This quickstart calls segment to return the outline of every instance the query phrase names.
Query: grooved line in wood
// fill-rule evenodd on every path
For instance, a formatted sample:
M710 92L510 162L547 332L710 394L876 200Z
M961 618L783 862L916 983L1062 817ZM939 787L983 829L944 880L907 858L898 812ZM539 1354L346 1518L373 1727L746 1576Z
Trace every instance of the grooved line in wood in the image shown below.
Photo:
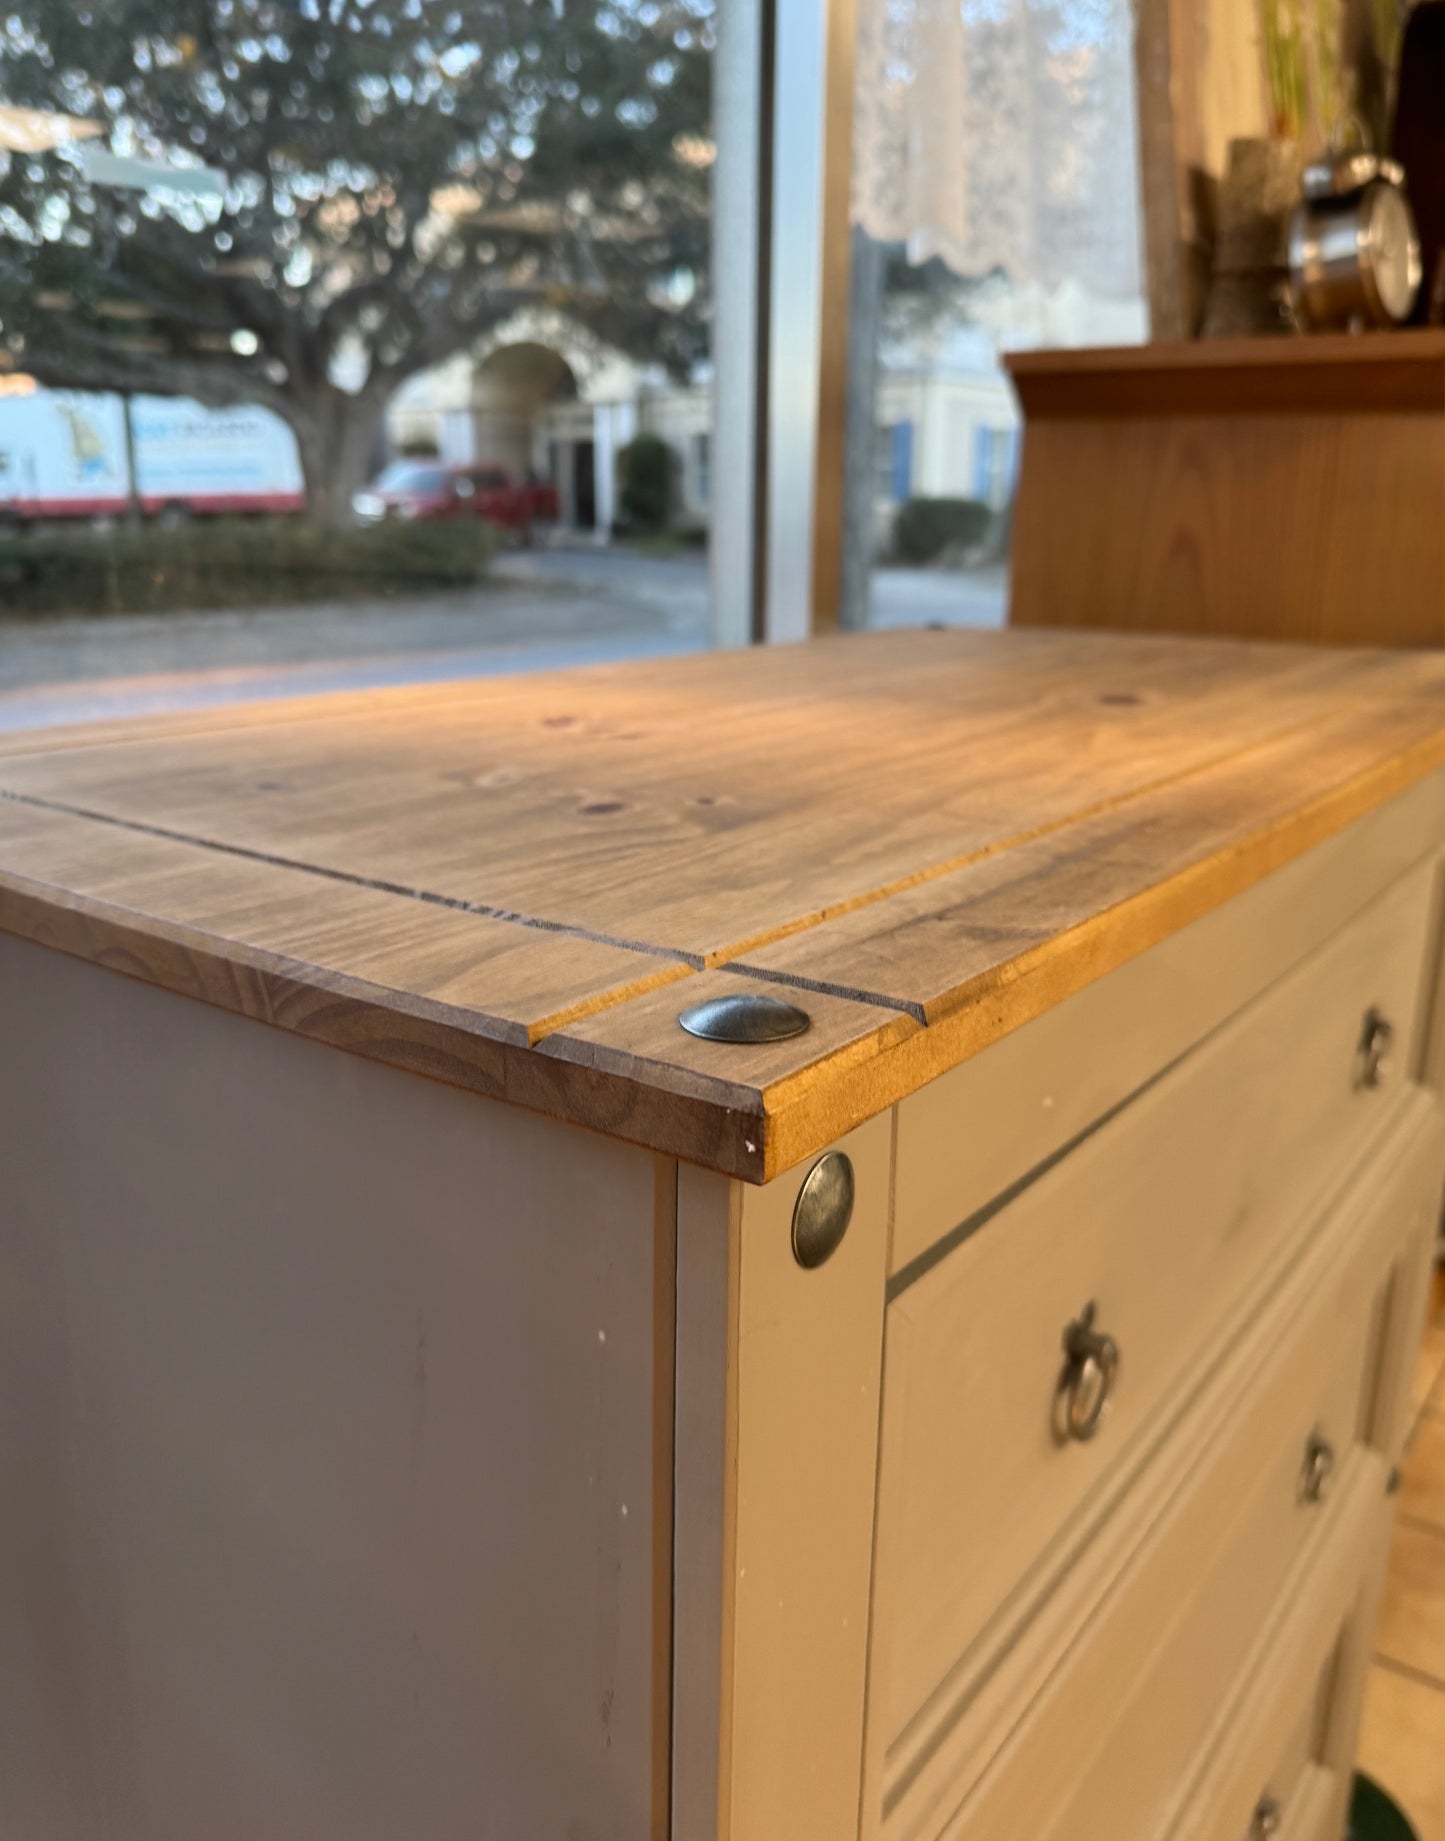
M1060 816L1008 834L847 899L816 909L806 916L760 931L757 935L713 950L706 957L707 968L726 967L753 976L762 968L734 963L741 955L767 947L838 918L848 915L1020 848L1069 831L1193 779L1203 777L1327 725L1339 716L1339 708L1328 708L1258 739L1101 799L1073 808ZM926 1022L920 1006L882 994L818 983L809 987L862 1002L872 1002L916 1014ZM769 974L785 981L794 975L776 970Z
M37 795L23 793L0 786L0 798L234 856L546 932L670 960L698 971L727 967L739 974L906 1014L925 1025L928 1020L922 1005L891 993L808 978L793 971L736 963L741 957L1005 853L1055 835L1233 763L1327 724L1339 712L1327 707L1254 742L1231 747L1214 756L946 858L904 876L893 878L846 900L831 903L701 954L662 943L642 940L349 871ZM598 1007L605 1009L628 1002L632 994L624 989Z
M115 815L65 802L0 787L0 799L70 817L80 818L139 835L144 835L349 885L583 941L610 946L668 960L679 961L695 970L705 969L701 955L613 936L570 923L558 922L380 878L369 877L336 868Z
M1219 1025L1183 1054L1175 1057L1024 1172L988 1202L972 1212L918 1256L892 1274L887 1283L888 1302L894 1301L994 1218L1165 1079L1219 1031Z

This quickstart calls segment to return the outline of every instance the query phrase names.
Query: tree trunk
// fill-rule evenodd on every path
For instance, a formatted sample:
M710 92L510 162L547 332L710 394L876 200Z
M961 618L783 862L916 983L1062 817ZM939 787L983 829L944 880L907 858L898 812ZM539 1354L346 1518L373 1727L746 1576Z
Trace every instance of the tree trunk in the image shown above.
M353 521L352 498L367 483L387 397L382 393L366 390L353 395L328 384L292 400L288 416L296 441L305 486L308 516L314 524L327 529L343 528Z
M875 550L876 404L884 272L884 248L864 230L854 227L852 241L847 369L839 626L845 630L863 630L868 623Z

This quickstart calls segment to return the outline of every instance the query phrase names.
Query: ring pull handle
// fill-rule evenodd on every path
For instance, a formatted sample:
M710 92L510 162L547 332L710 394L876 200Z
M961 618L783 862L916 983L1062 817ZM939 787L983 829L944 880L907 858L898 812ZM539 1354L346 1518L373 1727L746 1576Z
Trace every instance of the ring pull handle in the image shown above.
M1306 1443L1300 1479L1300 1500L1309 1503L1320 1503L1326 1495L1336 1466L1335 1448L1321 1430L1312 1431Z
M1265 1794L1256 1805L1250 1828L1250 1841L1270 1841L1279 1834L1282 1826L1283 1812L1279 1799L1270 1794Z
M1364 1015L1357 1052L1357 1086L1367 1089L1377 1089L1383 1085L1391 1072L1391 1053L1395 1036L1394 1026L1378 1007L1372 1006Z
M1092 1300L1062 1334L1065 1361L1056 1393L1055 1431L1060 1442L1087 1442L1095 1436L1111 1398L1120 1366L1120 1351L1114 1338L1095 1329L1097 1306Z

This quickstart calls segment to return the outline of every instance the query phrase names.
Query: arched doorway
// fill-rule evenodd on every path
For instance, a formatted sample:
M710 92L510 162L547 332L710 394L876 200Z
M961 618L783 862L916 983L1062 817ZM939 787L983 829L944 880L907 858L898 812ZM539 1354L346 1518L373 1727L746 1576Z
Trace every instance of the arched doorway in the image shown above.
M533 475L550 479L558 488L564 523L589 530L597 524L594 448L589 407L580 403L577 378L569 362L551 346L531 339L501 345L474 365L471 396L472 445L475 459L496 461L518 477Z

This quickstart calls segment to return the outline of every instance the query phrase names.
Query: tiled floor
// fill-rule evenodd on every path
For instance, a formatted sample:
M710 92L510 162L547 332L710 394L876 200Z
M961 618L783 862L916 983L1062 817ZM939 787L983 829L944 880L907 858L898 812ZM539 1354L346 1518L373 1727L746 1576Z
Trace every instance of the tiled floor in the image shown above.
M1445 1841L1445 1282L1437 1278L1431 1318L1421 1352L1412 1398L1416 1416L1403 1463L1388 1583L1366 1701L1359 1765L1389 1790L1412 1820L1422 1841Z

